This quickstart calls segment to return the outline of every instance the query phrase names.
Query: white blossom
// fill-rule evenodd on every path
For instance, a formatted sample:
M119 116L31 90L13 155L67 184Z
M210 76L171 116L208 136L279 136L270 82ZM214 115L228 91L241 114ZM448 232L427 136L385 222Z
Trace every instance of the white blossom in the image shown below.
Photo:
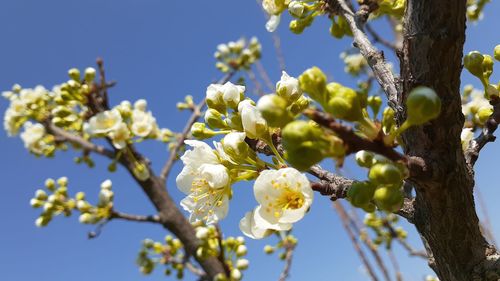
M463 114L467 116L469 114L475 114L481 109L493 108L492 107L492 106L489 102L484 96L484 92L476 89L474 89L471 94L471 98L470 101L462 105L462 110Z
M24 132L20 136L23 141L26 148L34 153L38 154L42 154L44 149L46 145L42 140L46 133L45 129L43 125L39 123L33 124L30 122L26 122L24 125Z
M85 129L90 135L105 134L114 131L119 127L122 122L122 118L120 112L116 109L112 109L112 110L101 112L90 118L88 123L86 123Z
M117 149L121 149L125 148L130 137L130 132L126 124L121 122L117 129L109 133L109 136L112 140L113 146Z
M260 205L255 210L254 215L254 219L259 228L276 230L281 231L290 229L292 224L303 218L313 201L313 193L308 180L305 175L293 168L285 168L278 170L267 170L262 172L256 180L254 186L254 194Z
M181 157L184 167L176 179L177 187L188 196L182 200L181 204L184 209L190 213L190 222L203 221L208 224L212 224L225 217L228 211L229 196L231 192L230 185L230 179L227 168L221 164L216 154L206 143L194 140L188 140L184 142L194 149L189 150Z
M143 99L141 99L137 100L134 104L134 109L139 110L145 112L147 107L147 101Z
M285 99L290 101L294 101L298 99L302 94L302 90L299 86L299 82L297 78L291 77L284 71L283 70L282 75L280 81L277 82L276 86L276 90L277 94Z
M134 109L132 112L132 121L131 130L134 134L135 135L141 137L146 137L151 134L154 130L156 126L156 119L153 117L151 112L146 112L138 109Z
M245 92L245 86L237 85L232 84L229 80L221 88L221 90L223 94L223 99L226 104L232 107L236 107L240 101L241 93Z
M244 130L249 138L255 139L263 136L263 134L267 132L267 122L262 116L259 110L253 105L251 100L243 100L238 106L238 110L241 115L242 123Z

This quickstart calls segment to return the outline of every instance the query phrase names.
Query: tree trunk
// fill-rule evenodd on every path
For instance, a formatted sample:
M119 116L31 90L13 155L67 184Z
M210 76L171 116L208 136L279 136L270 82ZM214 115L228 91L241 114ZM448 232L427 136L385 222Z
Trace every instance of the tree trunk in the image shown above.
M410 90L417 86L423 85L433 88L442 100L442 113L438 118L425 125L412 128L403 135L405 154L422 157L432 171L432 176L427 178L410 178L409 181L414 184L416 192L414 224L425 243L430 258L429 263L442 281L500 280L497 262L499 258L495 248L487 243L480 230L474 203L473 192L474 183L473 172L468 172L460 141L460 135L464 120L461 110L460 75L462 68L462 55L465 38L466 8L466 0L407 0L407 6L404 18L404 40L401 55L401 69L402 87L398 99L403 105ZM398 122L404 121L405 112L398 112Z

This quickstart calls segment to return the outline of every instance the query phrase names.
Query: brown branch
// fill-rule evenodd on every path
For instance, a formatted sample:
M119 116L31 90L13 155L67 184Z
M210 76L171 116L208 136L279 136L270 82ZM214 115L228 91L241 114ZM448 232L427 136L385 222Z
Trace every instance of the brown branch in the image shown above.
M372 69L375 76L378 82L386 94L388 99L389 104L396 112L400 112L397 98L398 96L398 91L396 85L395 79L391 70L391 69L385 60L383 52L380 51L371 43L363 29L364 21L363 16L357 15L355 14L344 0L328 0L327 2L333 13L341 14L346 20L353 34L354 43L355 47L359 48L360 52L365 58Z
M427 167L421 158L406 156L396 151L395 149L384 144L382 137L378 137L373 140L363 138L356 134L352 128L339 123L331 116L327 113L312 109L308 109L304 111L304 115L305 115L320 125L333 131L338 137L342 139L346 147L346 155L357 152L361 150L367 150L384 156L393 161L401 161L408 167L411 176L423 176L429 173Z
M112 210L109 220L119 219L128 221L141 222L157 223L161 223L159 216L155 215L151 215L147 216L139 215L128 214Z
M184 142L188 137L192 126L201 116L203 107L204 107L206 102L204 98L202 101L193 108L193 111L184 128L178 139L176 144L171 151L168 159L161 171L159 178L164 182L166 181L173 166L177 159L179 150L184 146ZM219 84L223 84L230 80L234 74L234 70L225 75L222 79L217 82Z
M500 122L500 99L498 98L491 101L493 107L493 113L487 121L481 133L478 137L471 141L469 146L465 154L466 159L468 166L472 168L475 164L479 156L481 149L489 142L494 142L496 138L494 134Z
M109 158L113 159L115 156L115 152L106 148L102 146L97 145L85 139L79 135L73 134L65 130L54 125L51 121L48 119L43 122L44 127L46 128L47 132L55 136L56 140L62 141L66 141L81 147L82 149L97 153L98 154L103 155Z

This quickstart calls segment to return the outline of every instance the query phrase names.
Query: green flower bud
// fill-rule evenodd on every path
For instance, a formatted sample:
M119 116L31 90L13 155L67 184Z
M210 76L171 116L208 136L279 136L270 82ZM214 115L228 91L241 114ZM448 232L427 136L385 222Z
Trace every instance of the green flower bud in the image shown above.
M494 51L494 58L498 61L500 61L500 45L496 45L498 46L495 46Z
M326 88L330 98L328 102L328 112L332 114L336 118L343 119L351 122L356 121L363 119L362 107L361 106L360 99L355 91L349 88L343 86L337 83L331 83L328 84Z
M368 182L354 182L351 186L348 191L347 196L352 205L356 207L363 207L370 203L375 191L375 186Z
M302 96L290 105L289 109L292 115L294 115L294 116L300 113L309 107L310 99L304 96Z
M375 117L378 113L382 104L382 100L380 96L369 96L367 100L368 105L372 110Z
M275 249L275 248L269 245L265 245L264 247L264 251L266 254L270 254L274 253Z
M306 171L312 166L318 163L323 160L325 156L322 151L317 148L315 148L312 142L308 146L304 145L293 150L286 150L284 154L284 158L295 168L301 171Z
M47 193L43 190L41 189L37 189L39 190L36 190L35 194L35 198L39 200L46 200L48 196L47 197Z
M402 206L404 199L403 195L400 190L389 187L379 187L376 191L373 198L379 208L386 211L391 212L397 212Z
M236 281L241 279L242 277L241 271L239 269L235 268L231 270L231 279Z
M208 124L210 128L217 129L225 128L227 127L227 123L223 120L223 117L221 113L214 109L209 108L206 112L204 117L206 124Z
M304 3L297 1L293 1L289 3L288 8L290 15L296 18L301 18L307 11L306 7L304 4Z
M207 129L205 123L204 123L197 122L193 124L191 128L191 135L196 138L202 140L200 139L205 139L210 138L216 135L217 134L213 131L209 129Z
M407 118L406 122L410 125L420 125L438 117L440 113L441 109L441 101L435 92L435 91L430 88L426 87L417 87L412 90L408 96L406 103L407 107Z
M313 141L317 141L323 134L322 130L314 125L307 121L301 120L295 120L284 127L282 131L282 139L283 145L286 150L293 150L301 146L304 142Z
M477 77L481 79L483 78L483 65L484 56L480 53L477 51L471 51L473 52L469 52L465 57L464 55L464 67L472 74Z
M222 273L217 274L214 278L214 281L228 281L228 278Z
M382 117L382 126L384 133L388 134L392 129L395 125L395 121L394 116L395 118L395 113L393 109L389 107L386 107L383 112Z
M221 142L223 150L230 156L235 159L245 159L248 155L250 149L248 145L245 141L245 137L246 137L245 133L236 132L232 132L227 134Z
M493 71L493 67L494 63L493 58L489 55L483 55L482 70L483 68L483 77L487 79L490 77Z
M274 94L265 95L259 99L257 104L257 108L261 113L264 118L270 127L277 127L281 128L292 120L293 118L290 113L287 109L287 101L281 97Z
M247 247L244 245L239 245L236 250L236 255L239 257L245 256L247 253Z
M377 163L371 167L369 172L368 177L373 183L378 184L396 184L400 183L403 179L403 175L401 171L394 164L388 163Z
M37 218L35 222L35 225L38 227L43 227L47 225L51 221L51 217L47 216L42 216L38 218Z
M55 186L55 181L53 179L49 178L47 180L46 178L45 184L46 188L52 191L54 190Z
M326 83L327 79L325 74L317 67L312 67L307 70L301 75L299 77L299 84L302 90L306 92L315 100L321 103L324 101L326 93Z
M43 206L44 205L44 201L42 201L34 198L30 200L30 205L34 208L39 208Z
M489 118L493 112L493 109L489 107L482 107L482 108L478 110L477 115L478 121L482 124L484 124Z
M89 67L85 69L84 80L89 84L90 84L94 81L96 74L96 70L94 68L90 67Z
M486 97L489 99L494 96L497 97L500 95L499 91L495 85L491 84L490 84L486 87L485 94L486 92Z
M355 158L356 161L359 166L369 168L373 165L373 160L374 154L371 152L365 150L361 150L356 153Z
M66 177L62 177L58 179L57 182L59 186L67 186L68 182L68 178Z
M236 262L236 268L240 269L241 270L245 270L247 269L249 265L249 261L246 259L238 259Z
M75 195L75 199L78 200L85 200L85 193L83 192L79 192Z
M68 71L68 75L72 80L77 81L79 82L80 80L80 72L77 68L73 68Z

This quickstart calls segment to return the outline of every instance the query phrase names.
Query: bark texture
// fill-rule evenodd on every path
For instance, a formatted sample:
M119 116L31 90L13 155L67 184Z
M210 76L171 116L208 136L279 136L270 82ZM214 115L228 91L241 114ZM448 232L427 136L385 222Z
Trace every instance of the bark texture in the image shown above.
M401 56L401 74L402 88L398 97L398 102L403 105L408 94L414 87L422 85L433 88L442 100L442 112L439 117L428 124L410 129L403 136L405 150L406 154L423 158L433 173L428 177L418 177L410 178L416 190L414 223L426 245L429 256L429 263L442 281L500 280L498 273L498 255L493 246L489 245L481 233L474 203L473 192L474 182L473 173L469 173L460 142L460 135L464 120L461 110L460 91L460 75L462 68L462 55L465 38L466 8L466 0L408 0L404 20L404 38ZM398 115L398 122L404 121L404 108Z

